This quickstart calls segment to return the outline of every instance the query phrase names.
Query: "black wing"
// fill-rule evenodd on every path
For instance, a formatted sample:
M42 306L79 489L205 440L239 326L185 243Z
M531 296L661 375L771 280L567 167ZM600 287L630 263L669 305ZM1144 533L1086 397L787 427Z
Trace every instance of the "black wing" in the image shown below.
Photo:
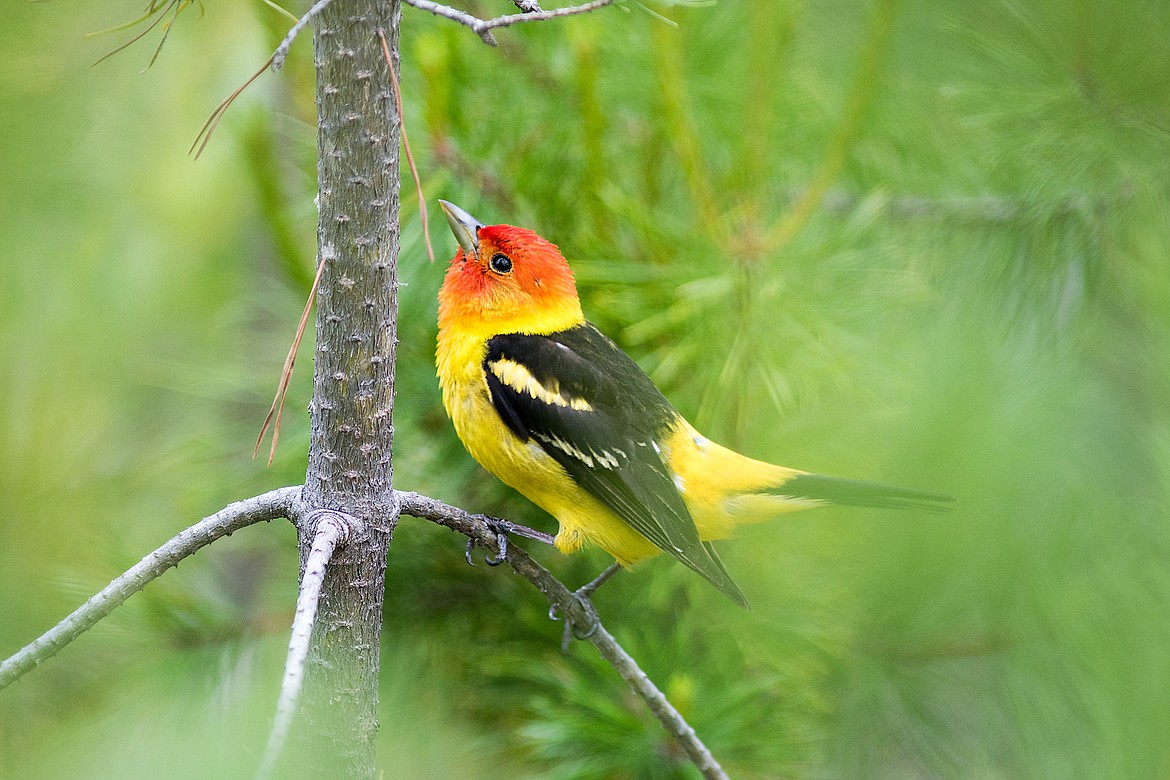
M677 415L667 400L635 363L591 324L543 336L526 334L503 334L488 340L484 367L493 406L511 431L524 441L535 440L579 485L655 545L683 562L744 607L747 602L709 546L700 541L693 521L660 454L658 442Z

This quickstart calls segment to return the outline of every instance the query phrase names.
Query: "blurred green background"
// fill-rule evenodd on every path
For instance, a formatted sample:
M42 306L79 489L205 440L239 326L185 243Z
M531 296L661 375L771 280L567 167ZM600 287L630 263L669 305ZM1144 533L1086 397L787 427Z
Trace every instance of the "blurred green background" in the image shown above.
M500 49L427 14L404 8L402 58L407 117L441 260L427 263L414 191L404 188L395 484L548 529L552 521L478 468L462 450L442 412L432 365L437 287L453 245L433 200L447 197L485 221L529 225L558 243L575 266L587 314L632 354L699 429L754 456L820 472L953 493L961 508L947 517L833 508L747 529L721 550L755 608L744 613L681 567L657 560L609 584L596 598L602 616L737 778L1150 778L1170 776L1170 59L1170 5L1163 0L816 1L727 0L705 7L650 6L677 27L627 5L585 17L500 31ZM92 69L89 64L135 32L81 38L141 13L139 3L81 4L9 2L0 31L0 394L0 656L10 655L180 528L238 498L304 478L311 349L303 346L274 467L248 459L302 305L314 262L315 137L309 40L299 40L284 71L262 76L231 109L198 162L186 153L206 115L272 53L291 21L258 0L187 7L151 69L161 30ZM76 643L0 695L0 778L250 777L270 722L295 595L297 557L290 526L255 526L209 548L149 588ZM390 551L379 752L387 777L695 778L664 732L587 644L562 655L542 597L513 574L465 563L459 537L405 517ZM571 558L535 551L567 583L582 583L607 562L596 551ZM502 0L479 0L484 17L513 9Z

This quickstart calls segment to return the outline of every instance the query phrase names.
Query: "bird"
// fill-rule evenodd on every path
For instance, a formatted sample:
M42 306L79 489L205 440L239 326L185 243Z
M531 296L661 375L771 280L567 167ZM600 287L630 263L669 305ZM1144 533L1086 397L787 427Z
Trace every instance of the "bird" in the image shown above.
M729 537L737 525L762 521L787 512L835 504L877 508L945 511L954 499L940 494L819 475L746 457L703 436L673 406L633 359L585 318L569 264L557 246L530 229L503 224L485 225L452 202L438 201L459 246L440 287L436 363L443 404L466 451L487 470L553 516L560 526L553 542L562 553L573 553L589 542L613 556L617 566L628 567L665 551L745 609L749 604L718 555L712 542Z

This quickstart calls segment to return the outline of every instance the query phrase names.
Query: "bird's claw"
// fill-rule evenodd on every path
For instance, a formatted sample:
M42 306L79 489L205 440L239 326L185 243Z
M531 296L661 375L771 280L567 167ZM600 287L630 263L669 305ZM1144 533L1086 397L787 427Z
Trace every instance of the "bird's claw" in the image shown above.
M508 550L508 536L506 532L497 529L497 533L498 555L494 557L488 556L485 557L485 562L488 566L495 567L505 562Z
M532 528L506 520L478 514L477 518L483 521L497 534L512 535L534 540L542 543L551 545L555 544L555 536Z
M505 521L498 521L490 517L479 516L496 534L498 549L498 554L494 557L490 555L485 556L485 563L492 567L500 565L506 561L508 549L508 528L504 527ZM473 537L468 539L465 555L468 564L474 566L472 552L479 542Z
M564 625L561 647L563 653L567 654L572 639L586 640L595 635L600 626L600 619L584 588L570 594L584 609L588 617L588 624L584 626L579 625L566 611L563 619ZM554 604L550 607L549 614L550 621L561 619L558 614L561 610L559 604Z

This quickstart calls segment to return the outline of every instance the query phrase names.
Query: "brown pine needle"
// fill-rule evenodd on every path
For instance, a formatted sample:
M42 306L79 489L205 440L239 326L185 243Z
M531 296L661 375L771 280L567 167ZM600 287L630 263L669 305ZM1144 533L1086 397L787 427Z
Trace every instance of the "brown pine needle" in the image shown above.
M188 153L195 152L195 160L199 158L208 144L219 123L232 103L261 75L272 65L273 57L270 57L263 65L238 88L220 103L213 111L200 130ZM199 151L195 151L197 145Z
M273 432L267 465L272 466L278 442L283 410L296 358L313 304L325 263L323 258L318 266L314 280L292 344L283 367L276 394L264 421L255 445L252 458L256 456L271 423ZM407 136L400 85L396 75L384 32L378 28L378 34L388 66L401 128L403 144L418 196L426 247L431 263L435 258L429 234L429 224L421 182ZM204 125L191 149L202 142L195 157L202 153L220 120L235 99L273 63L272 57L259 70L217 107Z
M293 341L284 364L276 395L261 428L252 456L253 460L258 453L261 444L270 423L274 422L272 440L267 465L271 466L274 459L278 441L284 405L294 366L297 352L305 330L325 264L323 257L319 264Z
M383 29L377 30L388 67L400 124L403 145L410 170L416 186L426 249L430 262L434 264L435 256L429 233L429 223L425 199L419 175L416 167L408 138L400 86L394 67Z
M152 30L166 19L167 13L172 6L177 6L180 0L172 0L162 9L162 13L149 25L146 28L126 42L109 51L94 62L91 67L99 64L105 60L124 50L144 37ZM155 11L150 11L145 18L148 18Z

